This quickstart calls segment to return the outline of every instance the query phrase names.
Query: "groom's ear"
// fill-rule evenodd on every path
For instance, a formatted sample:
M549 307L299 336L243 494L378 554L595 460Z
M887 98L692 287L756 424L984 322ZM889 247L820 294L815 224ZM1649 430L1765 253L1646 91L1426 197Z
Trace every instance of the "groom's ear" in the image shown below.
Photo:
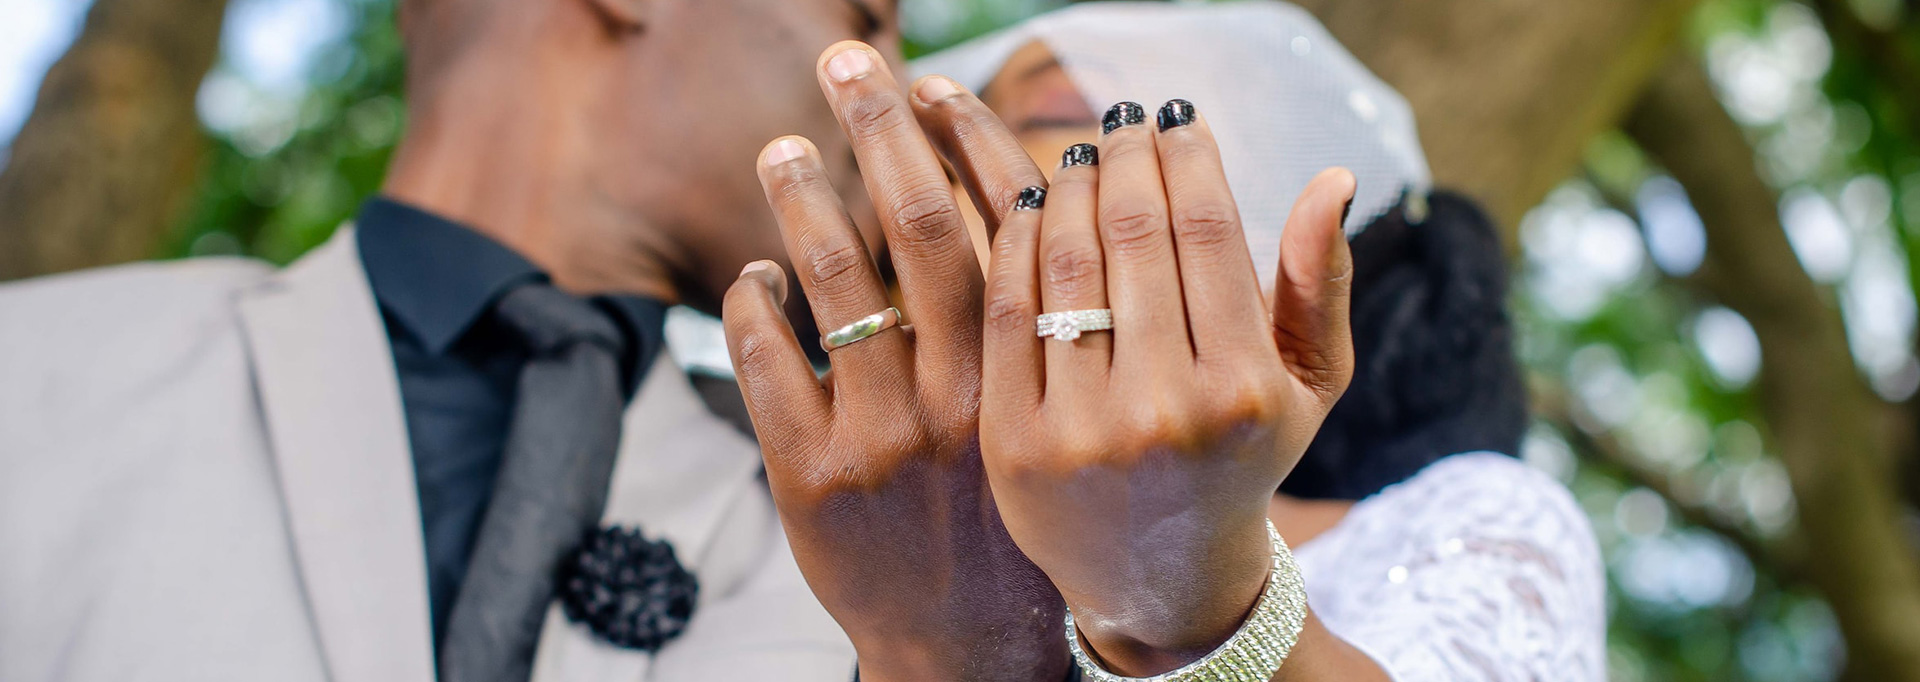
M590 5L601 19L611 34L636 33L642 31L650 18L655 4L655 0L582 0Z

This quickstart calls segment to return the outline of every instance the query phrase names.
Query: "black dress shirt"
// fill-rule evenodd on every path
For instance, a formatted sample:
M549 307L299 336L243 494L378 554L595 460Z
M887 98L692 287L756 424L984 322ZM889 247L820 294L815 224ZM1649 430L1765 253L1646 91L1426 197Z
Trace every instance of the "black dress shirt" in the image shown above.
M390 341L397 371L417 482L436 649L442 640L447 617L462 582L477 531L494 488L514 404L518 375L527 358L517 334L492 318L495 299L516 285L548 278L528 260L477 231L391 199L376 197L365 203L356 221L358 247ZM629 338L623 364L626 393L630 400L663 343L664 303L634 296L604 296L591 299L609 312Z

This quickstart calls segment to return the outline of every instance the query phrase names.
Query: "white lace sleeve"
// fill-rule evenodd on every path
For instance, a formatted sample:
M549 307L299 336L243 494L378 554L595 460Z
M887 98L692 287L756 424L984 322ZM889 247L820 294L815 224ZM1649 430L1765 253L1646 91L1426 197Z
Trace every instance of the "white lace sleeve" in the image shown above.
M1312 608L1331 631L1371 655L1398 682L1602 682L1605 678L1605 587L1602 561L1588 521L1562 485L1513 458L1486 452L1447 457L1414 477L1358 504L1338 526L1301 547L1299 554Z

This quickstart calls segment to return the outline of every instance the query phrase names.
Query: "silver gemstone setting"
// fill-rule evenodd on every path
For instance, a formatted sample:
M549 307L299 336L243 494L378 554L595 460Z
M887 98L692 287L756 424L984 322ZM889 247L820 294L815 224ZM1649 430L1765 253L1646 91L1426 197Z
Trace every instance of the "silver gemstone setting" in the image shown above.
M1036 319L1036 332L1038 337L1071 342L1079 338L1086 332L1111 330L1113 326L1111 309L1089 309L1040 314Z

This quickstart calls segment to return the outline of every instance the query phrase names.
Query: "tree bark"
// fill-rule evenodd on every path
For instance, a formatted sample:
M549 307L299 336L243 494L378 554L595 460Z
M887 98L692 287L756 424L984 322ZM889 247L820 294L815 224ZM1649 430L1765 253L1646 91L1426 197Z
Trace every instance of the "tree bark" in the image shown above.
M1888 433L1900 414L1874 394L1856 370L1831 292L1816 285L1801 267L1781 227L1774 191L1760 178L1752 148L1739 127L1720 105L1702 69L1690 58L1680 58L1664 68L1626 121L1626 130L1685 187L1706 228L1708 244L1704 263L1688 284L1745 316L1760 338L1763 352L1757 392L1774 447L1785 464L1798 507L1799 534L1808 549L1803 575L1831 604L1848 645L1849 679L1920 681L1920 562L1902 529Z
M1666 57L1696 2L1692 0L1607 0L1599 3L1561 0L1474 0L1467 2L1434 2L1430 0L1295 0L1314 13L1351 52L1409 99L1421 129L1421 140L1439 185L1463 191L1482 202L1503 228L1509 248L1513 248L1521 216L1576 169L1591 138L1615 126Z
M1827 30L1837 55L1857 61L1881 88L1879 94L1885 98L1884 102L1868 101L1860 103L1877 111L1913 143L1920 143L1920 42L1920 32L1900 29L1888 31L1870 26L1857 15L1846 0L1811 0L1810 4Z
M1865 106L1910 149L1920 143L1920 26L1913 24L1912 9L1908 9L1908 18L1899 26L1880 28L1869 25L1858 16L1845 0L1813 0L1812 4L1832 39L1835 53L1835 68L1845 68L1849 64L1869 77L1873 86L1841 94ZM1903 482L1902 494L1909 504L1920 504L1920 451L1915 448L1915 431L1920 429L1920 400L1908 399L1907 406L1909 416L1903 444L1895 449L1904 456L1900 472ZM1915 239L1908 237L1906 258L1910 270L1909 279L1920 288L1920 254ZM1910 230L1920 220L1920 216L1907 216L1904 221L1895 221L1899 226ZM1920 6L1920 0L1911 0L1908 7ZM1888 176L1897 173L1902 169L1887 169Z
M81 35L43 80L33 112L14 141L6 168L0 175L0 281L150 257L199 179L199 158L205 144L195 113L196 92L217 53L226 0L96 0Z

